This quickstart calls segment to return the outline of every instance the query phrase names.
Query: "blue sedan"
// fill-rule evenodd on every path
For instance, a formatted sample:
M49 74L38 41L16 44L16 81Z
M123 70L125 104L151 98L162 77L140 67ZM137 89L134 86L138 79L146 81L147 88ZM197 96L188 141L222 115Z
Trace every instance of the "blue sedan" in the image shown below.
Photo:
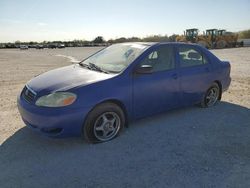
M210 107L215 105L221 98L223 92L228 89L231 80L230 75L230 66L229 62L220 60L206 49L194 44L176 43L122 43L109 46L77 64L64 67L49 71L34 78L27 83L18 97L18 109L25 124L34 130L48 136L54 137L77 136L82 135L87 141L92 143L109 141L118 135L130 121L166 111L170 109L197 104L199 104L203 107Z

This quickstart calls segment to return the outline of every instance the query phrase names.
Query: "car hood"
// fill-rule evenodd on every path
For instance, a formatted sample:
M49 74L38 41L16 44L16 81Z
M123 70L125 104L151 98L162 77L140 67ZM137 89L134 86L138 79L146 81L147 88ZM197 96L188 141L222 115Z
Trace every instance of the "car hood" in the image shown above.
M52 70L42 74L35 77L26 84L37 93L42 92L46 92L65 91L73 88L78 86L82 86L94 83L103 80L113 77L116 74L107 74L100 72L93 71L86 68L82 67L78 64L74 65L72 65Z

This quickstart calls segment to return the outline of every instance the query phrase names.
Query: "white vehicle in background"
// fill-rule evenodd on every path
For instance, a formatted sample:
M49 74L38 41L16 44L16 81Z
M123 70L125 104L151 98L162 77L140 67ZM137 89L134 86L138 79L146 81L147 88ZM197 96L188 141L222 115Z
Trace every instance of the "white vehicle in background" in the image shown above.
M58 44L57 48L65 48L65 45L63 44Z
M26 45L20 45L20 50L28 50L28 46Z

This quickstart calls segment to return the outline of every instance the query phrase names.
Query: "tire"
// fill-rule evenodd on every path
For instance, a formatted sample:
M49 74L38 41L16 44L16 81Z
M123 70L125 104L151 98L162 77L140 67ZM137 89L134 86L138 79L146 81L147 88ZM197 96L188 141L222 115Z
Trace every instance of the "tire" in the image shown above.
M219 40L216 44L216 48L219 49L221 49L226 48L227 44L228 43L224 40Z
M220 99L221 92L219 87L217 83L213 83L211 87L207 90L203 98L201 103L201 107L205 108L215 106Z
M85 140L90 143L97 143L109 141L118 136L123 129L125 124L125 116L123 111L120 107L115 104L111 103L102 103L94 108L88 115L82 129Z

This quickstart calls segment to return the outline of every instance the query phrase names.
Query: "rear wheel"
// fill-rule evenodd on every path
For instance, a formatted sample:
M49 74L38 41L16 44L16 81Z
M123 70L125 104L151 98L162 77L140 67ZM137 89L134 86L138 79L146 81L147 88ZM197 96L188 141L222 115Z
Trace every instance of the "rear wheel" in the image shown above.
M121 132L124 127L125 123L125 117L123 112L121 108L118 106L112 103L103 103L94 108L89 114L87 118L83 127L83 131L84 137L87 141L91 143L104 142L108 141L114 138Z
M201 106L204 107L211 107L215 105L216 105L217 102L220 98L220 89L217 83L214 83L207 91L201 103Z

